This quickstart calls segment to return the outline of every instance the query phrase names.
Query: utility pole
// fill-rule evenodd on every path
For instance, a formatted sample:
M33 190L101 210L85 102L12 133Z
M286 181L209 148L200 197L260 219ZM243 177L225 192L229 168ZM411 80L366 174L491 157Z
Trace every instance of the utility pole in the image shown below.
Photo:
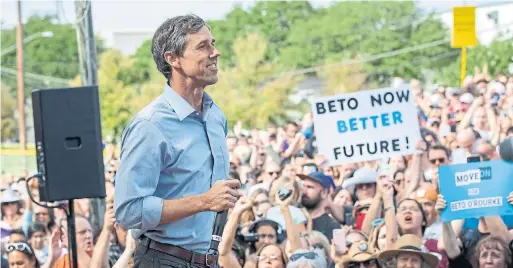
M87 0L75 0L76 16L76 28L81 71L81 77L82 85L98 85L97 76L97 66L96 49L92 18L91 1Z
M91 1L89 0L75 0L76 18L76 29L79 55L82 86L87 86L98 85L97 70L97 56L96 51L95 38L93 29ZM104 222L105 206L105 199L95 198L90 198L90 221L94 231L99 234L102 228Z
M24 80L24 58L23 31L23 27L21 7L21 0L18 0L17 6L18 16L18 22L16 30L17 64L17 93L18 115L18 121L19 141L21 150L26 150L26 140L25 117L25 103Z

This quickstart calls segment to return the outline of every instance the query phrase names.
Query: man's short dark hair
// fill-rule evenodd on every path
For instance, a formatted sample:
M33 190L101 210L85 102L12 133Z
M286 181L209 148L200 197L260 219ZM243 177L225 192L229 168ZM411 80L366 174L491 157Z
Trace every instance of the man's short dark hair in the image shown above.
M450 159L450 150L446 147L440 144L436 144L434 145L428 150L427 155L429 157L430 152L434 150L443 150L445 153L448 159L449 157Z
M170 78L171 72L171 67L164 57L164 52L169 52L182 57L187 43L187 34L196 33L204 26L208 26L204 20L197 16L192 14L188 14L190 15L178 16L166 20L156 31L153 37L151 51L158 70L166 77L166 79Z

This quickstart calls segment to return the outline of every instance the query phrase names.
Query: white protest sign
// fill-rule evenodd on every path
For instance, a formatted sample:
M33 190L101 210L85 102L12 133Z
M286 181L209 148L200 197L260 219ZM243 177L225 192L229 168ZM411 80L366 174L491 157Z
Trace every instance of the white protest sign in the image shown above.
M379 89L319 98L312 101L312 107L318 151L326 157L330 165L338 165L356 162L374 160L395 155L406 155L415 153L416 142L421 139L414 92L408 88L385 88Z

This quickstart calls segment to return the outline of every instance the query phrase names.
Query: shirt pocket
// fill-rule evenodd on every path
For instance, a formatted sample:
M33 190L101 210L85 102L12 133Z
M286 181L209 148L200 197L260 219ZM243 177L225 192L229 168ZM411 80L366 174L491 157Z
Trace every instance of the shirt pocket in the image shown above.
M228 177L229 163L228 153L226 148L222 146L217 146L213 153L214 159L214 165L212 177L214 182L218 180L225 179Z

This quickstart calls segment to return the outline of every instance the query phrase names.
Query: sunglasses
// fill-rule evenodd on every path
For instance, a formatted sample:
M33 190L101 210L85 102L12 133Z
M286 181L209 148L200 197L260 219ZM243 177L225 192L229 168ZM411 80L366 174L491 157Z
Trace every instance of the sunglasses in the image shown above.
M445 158L434 158L436 159L432 159L428 160L433 164L436 164L437 162L437 161L441 164L445 163Z
M362 262L350 262L348 265L349 268L359 268L362 263L365 267L370 267L376 264L376 260L374 259L370 260L369 260Z
M27 252L33 255L33 253L28 244L24 243L12 243L7 245L6 250L8 253L13 251L16 250L22 252Z
M308 252L304 253L298 253L291 255L290 260L291 261L296 261L304 257L311 260L312 260L319 256L318 255L316 252Z

